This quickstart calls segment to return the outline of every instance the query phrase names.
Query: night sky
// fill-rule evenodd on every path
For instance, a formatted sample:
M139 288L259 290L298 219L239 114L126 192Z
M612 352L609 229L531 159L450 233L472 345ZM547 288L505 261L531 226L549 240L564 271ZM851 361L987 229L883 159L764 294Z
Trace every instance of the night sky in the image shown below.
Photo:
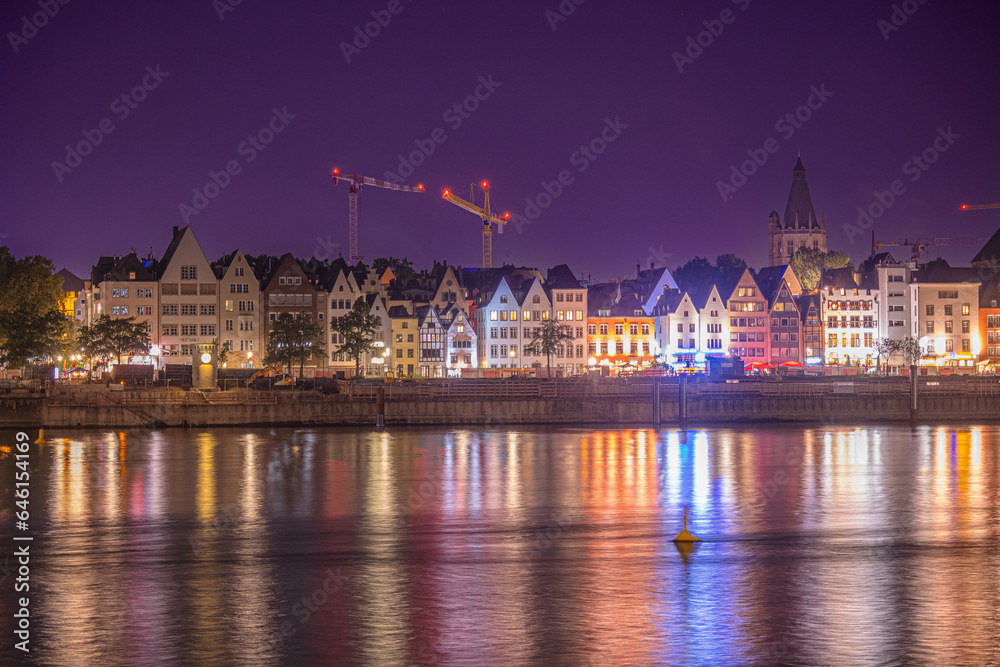
M210 260L228 252L337 256L336 243L348 255L348 189L330 182L331 168L381 178L400 169L400 157L420 163L402 183L426 185L424 195L365 188L360 197L360 252L364 257L407 256L421 269L436 259L471 267L481 263L481 222L440 198L443 187L468 195L468 183L489 179L497 208L526 217L526 198L534 200L563 175L564 182L533 221L494 237L494 261L544 268L566 262L577 274L601 279L633 273L637 262L675 266L694 256L736 252L755 267L766 264L766 220L771 209L783 211L799 150L817 212L826 217L830 248L847 250L856 262L868 255L870 230L856 237L843 229L897 180L904 188L876 223L877 236L990 236L1000 225L1000 210L959 212L959 204L1000 202L1000 10L996 2L860 2L585 2L559 1L503 3L385 1L342 3L186 0L168 3L90 3L71 0L48 19L37 0L15 0L3 4L1 25L4 29L0 233L16 255L43 253L83 277L101 254L163 254L174 226L190 223ZM764 163L722 199L718 183L754 154ZM932 253L966 264L979 248L959 245ZM193 192L211 182L210 171L225 185L203 202ZM67 144L88 153L87 135L99 141L85 157L67 156ZM922 169L909 161L927 150L935 162ZM263 136L258 149L247 140L270 126ZM23 27L34 15L43 28Z

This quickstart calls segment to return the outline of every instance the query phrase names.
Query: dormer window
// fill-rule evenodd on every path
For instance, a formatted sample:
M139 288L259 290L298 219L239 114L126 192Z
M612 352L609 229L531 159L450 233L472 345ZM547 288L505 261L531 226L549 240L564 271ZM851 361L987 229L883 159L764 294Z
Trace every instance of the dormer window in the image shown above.
M533 304L539 304L540 302L540 296L536 294L536 295L533 296L532 301Z
M500 303L504 304L508 302L507 296L505 295L501 295L500 298ZM535 298L537 299L537 295Z

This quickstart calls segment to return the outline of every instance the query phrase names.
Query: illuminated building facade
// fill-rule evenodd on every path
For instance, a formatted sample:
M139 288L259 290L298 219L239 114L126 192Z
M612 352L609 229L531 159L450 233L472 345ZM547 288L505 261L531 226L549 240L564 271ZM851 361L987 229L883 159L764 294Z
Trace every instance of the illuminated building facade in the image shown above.
M922 363L971 371L980 355L982 342L979 332L980 323L979 310L981 281L978 269L969 267L951 267L944 259L937 259L922 266L912 274L911 305L915 314L920 345L927 358Z
M880 299L877 277L873 274L856 274L851 266L846 268L824 270L819 283L819 293L826 338L824 342L825 363L866 368L873 368L876 362L875 346L878 334L877 314Z

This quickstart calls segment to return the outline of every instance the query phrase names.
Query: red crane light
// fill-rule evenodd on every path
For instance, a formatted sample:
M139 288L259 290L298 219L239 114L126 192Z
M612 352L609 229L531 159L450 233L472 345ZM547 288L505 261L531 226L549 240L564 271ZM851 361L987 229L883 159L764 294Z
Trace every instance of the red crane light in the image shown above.
M418 190L419 190L423 191L424 187L423 184L418 184Z
M332 172L334 176L335 175L339 175L339 170L338 168L334 168Z
M484 190L487 189L488 189L488 183L485 179L484 181L482 181L481 185Z
M966 210L968 209L968 205L966 204L962 204L960 208L962 209L960 210Z
M508 219L510 218L510 214L509 212L505 212L504 215L504 219Z
M443 192L443 198L447 198L446 199L450 197L450 190L446 189Z

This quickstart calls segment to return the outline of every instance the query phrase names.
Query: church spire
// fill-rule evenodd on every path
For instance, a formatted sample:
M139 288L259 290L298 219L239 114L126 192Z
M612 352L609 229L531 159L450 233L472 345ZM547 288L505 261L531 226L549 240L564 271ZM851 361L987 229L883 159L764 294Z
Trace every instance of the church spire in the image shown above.
M799 155L794 169L792 182L783 220L785 229L798 227L804 221L808 228L818 228L818 221L814 210L805 175L805 170Z

